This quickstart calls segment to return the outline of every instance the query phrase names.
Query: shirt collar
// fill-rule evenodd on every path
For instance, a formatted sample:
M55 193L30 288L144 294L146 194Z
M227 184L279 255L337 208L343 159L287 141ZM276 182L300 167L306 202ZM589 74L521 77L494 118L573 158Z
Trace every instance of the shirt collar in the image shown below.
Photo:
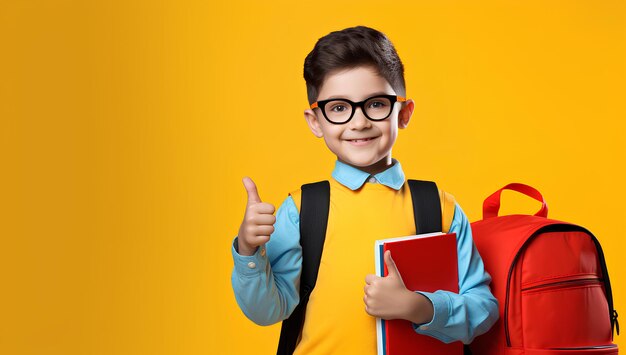
M332 175L335 180L352 190L357 190L366 182L371 175L366 172L344 163L337 160ZM373 175L377 182L397 190L401 188L405 180L405 176L400 164L396 159L392 158L392 166L377 174Z

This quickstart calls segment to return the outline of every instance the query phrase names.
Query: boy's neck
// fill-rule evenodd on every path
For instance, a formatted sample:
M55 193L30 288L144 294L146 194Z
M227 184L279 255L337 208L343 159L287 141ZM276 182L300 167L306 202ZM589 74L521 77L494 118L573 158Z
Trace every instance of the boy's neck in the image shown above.
M338 158L338 160L345 164L349 165L355 168L368 173L372 175L375 175L391 167L394 163L390 155L388 155L379 161L369 166L363 167L355 166L344 161Z

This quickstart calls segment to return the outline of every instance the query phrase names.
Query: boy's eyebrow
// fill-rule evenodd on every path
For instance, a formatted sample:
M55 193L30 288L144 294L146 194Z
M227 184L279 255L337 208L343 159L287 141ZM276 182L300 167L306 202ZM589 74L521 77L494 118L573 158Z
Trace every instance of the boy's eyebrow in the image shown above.
M379 91L368 95L364 98L367 98L380 95L391 95L383 91ZM347 96L339 95L335 95L331 96L324 100L335 99L339 99L337 98L345 99L346 97Z

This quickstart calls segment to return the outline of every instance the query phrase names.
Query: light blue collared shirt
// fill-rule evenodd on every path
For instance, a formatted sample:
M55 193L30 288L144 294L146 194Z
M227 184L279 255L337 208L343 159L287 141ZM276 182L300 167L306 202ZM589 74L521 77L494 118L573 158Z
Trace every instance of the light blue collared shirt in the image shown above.
M302 259L302 250L300 245L299 212L292 198L288 196L276 212L275 229L266 245L259 248L253 256L245 256L239 255L236 248L237 242L236 236L231 247L234 264L231 280L237 302L245 315L254 322L260 325L270 325L288 318L299 302L299 287ZM457 234L459 293L439 290L433 293L417 291L424 295L433 303L434 317L428 324L412 324L417 333L431 336L447 343L459 340L466 344L470 343L475 337L488 331L498 318L498 303L488 287L492 277L484 270L483 262L473 242L470 222L457 202L449 232ZM337 160L332 175L336 181L353 190L357 190L365 183L380 183L396 190L400 189L405 182L405 176L399 162L393 158L393 165L380 173L373 175L341 162Z

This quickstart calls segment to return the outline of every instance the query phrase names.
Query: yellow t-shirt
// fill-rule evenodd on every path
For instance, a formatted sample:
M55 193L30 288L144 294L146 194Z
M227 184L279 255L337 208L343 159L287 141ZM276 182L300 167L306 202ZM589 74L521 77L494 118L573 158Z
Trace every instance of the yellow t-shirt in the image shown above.
M399 191L379 183L365 183L361 188L353 191L331 178L330 183L330 205L327 229L316 285L310 296L306 311L305 320L299 343L296 347L294 354L326 354L330 353L359 354L376 354L376 325L375 318L366 313L363 299L366 274L375 274L374 261L374 240L415 234L415 225L410 190L406 182ZM440 195L442 208L443 230L448 231L454 215L454 200L452 196L440 190ZM296 205L300 209L301 191L297 190L290 193Z

